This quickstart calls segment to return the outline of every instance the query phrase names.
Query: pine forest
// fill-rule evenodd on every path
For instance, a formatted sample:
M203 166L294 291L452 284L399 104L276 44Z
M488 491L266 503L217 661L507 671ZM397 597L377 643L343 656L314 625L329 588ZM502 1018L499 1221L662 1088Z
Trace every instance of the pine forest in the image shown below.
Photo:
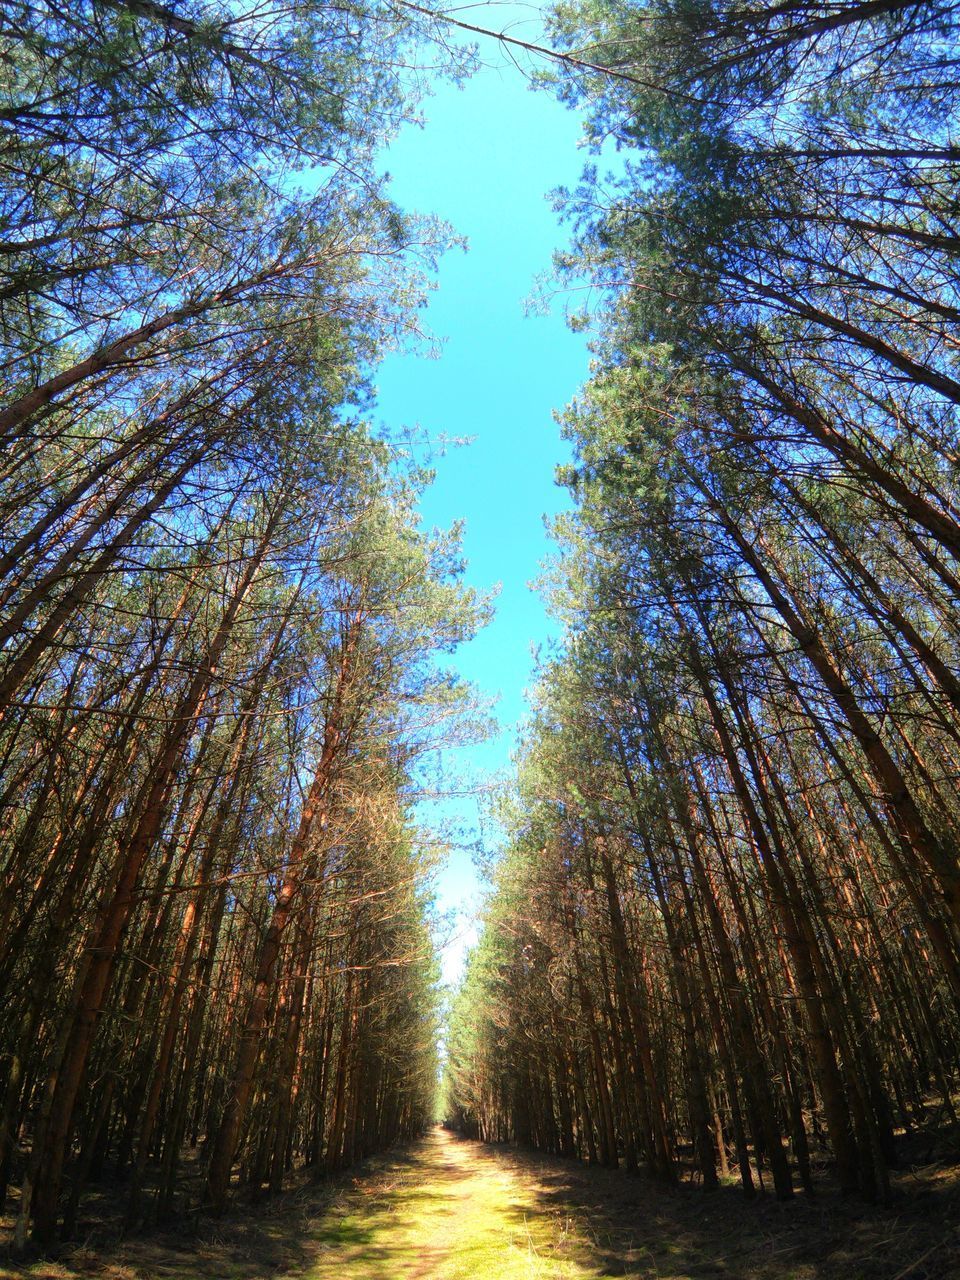
M948 1280L960 1265L960 9L950 0L566 0L544 8L492 1L444 10L406 0L0 0L0 1278L530 1280L628 1275L647 1280ZM504 166L512 147L524 172L523 104L558 124L571 180L555 182L535 304L583 346L583 375L542 405L547 466L519 503L532 523L554 502L533 589L549 615L535 638L494 585L527 553L515 543L487 579L471 570L471 503L503 521L507 479L537 427L518 406L532 369L495 325L442 438L390 416L393 369L426 404L425 354L448 360L427 304L461 245L442 154L395 190L390 158L478 82L503 95L511 76L524 92L505 132L473 108L479 143L455 142L488 194L499 280L517 309L534 282L513 259L526 194ZM506 404L489 469L474 463L437 523L429 503L489 382ZM500 676L515 664L529 701L507 738L490 718ZM486 303L466 291L451 304L478 326ZM487 675L466 655L490 644Z

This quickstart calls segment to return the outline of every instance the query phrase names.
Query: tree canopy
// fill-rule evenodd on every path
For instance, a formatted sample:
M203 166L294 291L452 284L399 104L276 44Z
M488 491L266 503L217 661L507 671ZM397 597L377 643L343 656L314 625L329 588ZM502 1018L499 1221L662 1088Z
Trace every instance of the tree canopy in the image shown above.
M457 1006L449 1088L460 1121L480 1132L606 1163L642 1164L669 1181L687 1164L707 1188L733 1168L748 1193L768 1176L783 1198L829 1158L843 1189L886 1200L897 1131L921 1124L931 1090L950 1111L958 1037L960 886L956 796L958 730L956 384L956 5L618 3L557 5L553 37L581 62L555 72L560 95L585 109L594 145L613 139L625 158L617 177L592 168L567 200L575 234L560 273L594 283L607 299L592 379L562 418L576 458L562 474L577 506L555 529L561 551L546 586L567 631L558 655L544 666L486 927Z

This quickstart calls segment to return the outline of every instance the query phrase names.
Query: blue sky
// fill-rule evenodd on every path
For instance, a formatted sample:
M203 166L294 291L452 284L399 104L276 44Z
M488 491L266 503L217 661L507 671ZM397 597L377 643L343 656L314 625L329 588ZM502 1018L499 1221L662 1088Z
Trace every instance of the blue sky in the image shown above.
M585 335L570 333L559 301L549 315L525 315L524 303L567 235L547 197L552 188L575 183L585 157L578 147L580 120L545 91L536 91L494 41L484 41L479 49L486 65L460 88L442 83L424 104L425 127L405 129L382 159L393 180L392 194L402 208L441 216L469 241L468 252L454 250L445 255L426 319L432 331L445 340L439 360L398 353L387 358L377 377L380 417L392 428L417 423L428 436L474 437L470 446L451 450L436 462L437 478L422 503L424 525L444 527L464 519L468 582L484 588L501 583L494 621L456 656L458 670L487 694L500 697L495 713L503 729L487 743L460 753L458 765L479 782L507 769L533 666L531 649L557 633L529 584L550 549L542 518L568 506L566 493L553 483L554 467L566 454L551 413L569 400L587 375L588 357ZM454 939L444 953L445 978L456 978L480 893L469 853L455 850L438 883L440 905L459 914ZM467 19L536 40L540 33L535 11L524 6L482 5L463 11ZM467 796L445 806L469 832L477 830L477 801Z

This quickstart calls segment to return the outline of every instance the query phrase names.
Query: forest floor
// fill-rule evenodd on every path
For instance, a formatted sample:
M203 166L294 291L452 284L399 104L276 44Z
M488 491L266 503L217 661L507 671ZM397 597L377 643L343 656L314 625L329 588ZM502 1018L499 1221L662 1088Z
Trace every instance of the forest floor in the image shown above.
M802 1196L784 1206L763 1195L750 1204L731 1186L706 1197L687 1186L671 1192L653 1188L642 1178L459 1139L439 1129L409 1149L368 1163L359 1173L342 1181L301 1188L214 1223L93 1248L90 1243L66 1248L58 1260L0 1267L0 1280L597 1280L618 1275L644 1280L953 1280L960 1277L960 1182L956 1165L939 1164L899 1175L894 1205L884 1211L826 1194L814 1202Z

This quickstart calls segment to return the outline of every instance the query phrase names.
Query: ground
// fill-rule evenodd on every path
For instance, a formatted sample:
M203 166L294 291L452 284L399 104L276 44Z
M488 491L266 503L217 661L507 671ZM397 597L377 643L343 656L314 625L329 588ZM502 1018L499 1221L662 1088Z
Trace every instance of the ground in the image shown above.
M66 1249L59 1259L0 1268L0 1280L595 1280L616 1276L657 1280L960 1280L960 1199L955 1168L929 1166L900 1174L893 1207L882 1210L827 1195L781 1205L764 1196L749 1205L732 1186L706 1196L690 1186L664 1192L639 1177L461 1140L438 1128L415 1146L373 1162L342 1182L302 1188L249 1208L224 1221L93 1249L90 1242Z

